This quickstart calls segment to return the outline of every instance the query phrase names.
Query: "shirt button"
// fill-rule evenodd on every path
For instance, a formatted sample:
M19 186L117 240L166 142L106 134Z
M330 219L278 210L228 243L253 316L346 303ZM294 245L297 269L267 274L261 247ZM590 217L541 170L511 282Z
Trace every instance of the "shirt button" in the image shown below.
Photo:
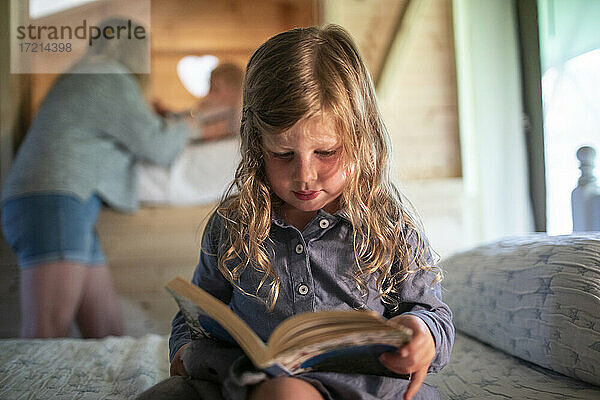
M306 295L308 293L309 289L307 285L303 284L298 287L298 293L301 295Z
M328 227L329 225L329 221L326 219L321 219L319 223L320 227L324 229Z
M301 254L303 252L304 248L302 244L298 244L295 248L295 250L297 254Z

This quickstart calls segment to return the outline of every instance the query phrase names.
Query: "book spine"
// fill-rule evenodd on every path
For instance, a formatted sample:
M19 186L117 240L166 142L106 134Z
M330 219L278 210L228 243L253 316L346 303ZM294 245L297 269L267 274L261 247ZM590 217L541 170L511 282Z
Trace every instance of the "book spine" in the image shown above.
M278 364L273 364L263 369L264 372L273 377L282 376L291 376L292 374L291 372L282 366Z

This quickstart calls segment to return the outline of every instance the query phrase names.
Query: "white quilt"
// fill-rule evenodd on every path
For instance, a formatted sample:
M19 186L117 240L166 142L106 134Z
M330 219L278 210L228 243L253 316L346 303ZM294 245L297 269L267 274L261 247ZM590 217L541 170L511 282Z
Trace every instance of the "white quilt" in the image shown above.
M69 400L73 399L100 400L129 399L168 376L167 337L148 335L141 338L115 337L99 340L66 339L34 340L8 339L0 340L0 399L6 400L45 399ZM444 399L530 399L534 400L555 399L600 399L600 387L596 387L537 366L506 354L458 333L450 364L439 373L428 376L426 382L437 387Z
M123 337L111 337L100 340L66 339L38 339L32 340L10 339L0 340L0 399L7 400L45 399L68 400L76 399L95 400L106 400L129 399L168 376L168 354L166 337L150 334L141 338Z
M236 138L187 146L171 165L167 168L145 163L138 163L138 197L141 202L153 204L189 205L210 203L218 200L233 178L240 159L239 152L239 141Z

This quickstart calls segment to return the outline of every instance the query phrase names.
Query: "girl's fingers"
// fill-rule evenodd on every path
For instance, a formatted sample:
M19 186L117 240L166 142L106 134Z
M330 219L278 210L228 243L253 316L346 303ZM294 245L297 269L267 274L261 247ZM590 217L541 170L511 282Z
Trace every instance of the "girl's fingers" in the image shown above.
M180 348L176 353L171 363L170 368L170 376L177 376L175 375L188 376L187 372L183 363L182 356L185 349L189 344L189 342Z
M425 342L425 338L421 335L416 335L410 342L406 344L401 348L399 350L400 354L403 354L404 358L410 354L420 354L424 348Z
M385 367L395 372L405 374L414 372L423 368L423 366L427 370L431 361L432 357L426 349L426 341L421 338L415 338L413 341L394 352L383 353L379 359Z
M388 369L397 373L408 373L406 369L408 365L404 365L402 358L398 354L390 353L384 353L379 356L379 361Z
M412 373L410 382L404 395L404 400L410 400L418 391L421 385L426 377L428 368L426 367Z
M404 351L401 348L398 353L383 353L379 358L380 362L387 368L397 373L404 374L409 374L415 371L415 359L408 351Z

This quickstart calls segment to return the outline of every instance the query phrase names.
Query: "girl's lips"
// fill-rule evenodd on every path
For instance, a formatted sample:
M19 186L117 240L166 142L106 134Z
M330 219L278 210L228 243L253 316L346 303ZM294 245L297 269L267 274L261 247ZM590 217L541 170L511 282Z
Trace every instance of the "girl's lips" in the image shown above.
M311 200L317 197L320 192L321 191L303 191L297 192L295 191L293 192L296 197L301 200Z

